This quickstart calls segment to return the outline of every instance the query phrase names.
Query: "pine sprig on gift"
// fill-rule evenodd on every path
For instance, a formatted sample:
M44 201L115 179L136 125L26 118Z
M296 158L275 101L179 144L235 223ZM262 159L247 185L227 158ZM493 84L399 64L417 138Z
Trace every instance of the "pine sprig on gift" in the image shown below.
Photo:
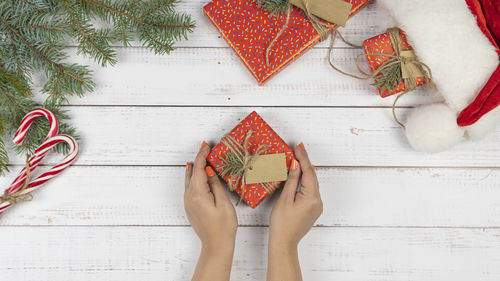
M230 177L234 179L239 178L243 175L244 171L243 168L242 170L244 164L239 157L237 157L235 153L231 151L228 151L222 158L223 162L221 170L221 175L225 178L229 176Z
M268 11L273 15L280 14L286 12L288 8L289 2L289 0L254 0L257 1L258 6Z
M120 44L126 47L136 38L157 54L167 54L173 50L173 45L177 40L185 39L195 26L191 16L174 11L177 0L123 0L119 1L109 0L1 0L0 6L0 176L5 169L8 161L4 143L10 142L12 134L25 114L35 107L42 106L54 112L60 121L60 133L66 133L74 136L75 130L64 123L70 118L60 108L67 103L70 96L81 96L93 90L95 85L91 78L91 72L86 65L67 63L68 56L64 47L73 41L78 45L77 53L90 57L103 66L114 65L117 61L113 44ZM14 147L17 153L32 152L46 137L49 125L46 119L38 118L32 125L22 146ZM32 76L41 74L45 78L40 90L43 95L43 99L34 100Z
M382 69L376 77L376 81L372 85L380 88L382 94L387 88L387 91L391 92L400 85L402 81L402 77L401 66L398 62L394 64L389 66Z

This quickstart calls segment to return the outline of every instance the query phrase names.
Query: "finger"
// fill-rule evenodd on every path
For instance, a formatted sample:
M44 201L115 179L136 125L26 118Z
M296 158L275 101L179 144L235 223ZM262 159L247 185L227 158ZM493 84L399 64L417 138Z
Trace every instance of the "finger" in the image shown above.
M288 176L288 178L283 188L283 190L280 196L286 200L289 200L293 202L295 200L295 196L297 192L298 187L301 175L301 169L299 164L297 160L293 159L291 164L290 166L290 170Z
M187 190L190 184L192 173L192 166L190 162L188 162L186 163L185 178L185 189Z
M304 145L302 143L296 146L295 152L295 156L299 162L301 169L303 173L302 180L302 184L301 191L308 192L308 191L319 192L318 186L318 182L316 173L315 168L311 163Z
M198 174L196 173L204 174L204 168L206 167L207 163L206 159L208 155L210 152L210 148L207 143L204 140L201 145L200 149L195 159L193 168L195 173Z
M211 190L214 195L215 199L215 203L216 205L221 204L228 203L229 199L225 190L218 177L211 166L207 166L205 169L208 179L208 183Z
M295 155L300 164L302 170L304 174L308 173L309 172L314 172L314 170L308 156L308 154L305 147L303 143L301 142L300 144L296 146L295 153Z

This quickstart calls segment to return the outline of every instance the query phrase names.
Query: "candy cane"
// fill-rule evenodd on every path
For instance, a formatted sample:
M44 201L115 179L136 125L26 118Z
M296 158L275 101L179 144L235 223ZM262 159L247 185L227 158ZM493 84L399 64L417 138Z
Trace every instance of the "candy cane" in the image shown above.
M19 144L23 142L28 130L37 117L45 117L49 120L50 128L47 136L44 142L58 134L59 127L59 123L57 117L50 111L42 108L38 108L30 111L22 120L17 131L16 132L13 139L14 143ZM23 168L18 177L12 183L8 190L9 193L17 191L22 185L23 187L26 177L26 168ZM30 171L35 170L39 163L43 158L48 151L45 152L45 154L36 153L36 150L34 154L29 160Z
M22 120L17 131L16 132L13 139L14 143L18 144L22 143L27 133L29 128L36 118L41 117L45 117L49 120L50 126L49 130L48 135L45 140L58 134L59 127L59 123L57 117L50 111L42 108L38 108L30 111Z
M16 194L16 197L21 198L39 188L43 184L53 178L59 174L65 169L74 161L77 156L79 151L78 146L74 138L70 136L66 135L57 135L48 139L35 151L35 155L30 158L35 158L35 161L41 162L41 157L38 161L37 155L44 155L48 152L56 145L62 142L66 142L69 146L69 152L62 161L62 162L53 167L49 170L30 182L26 187ZM0 213L11 206L13 205L10 201L6 201L0 204ZM11 193L8 188L7 194L11 194Z

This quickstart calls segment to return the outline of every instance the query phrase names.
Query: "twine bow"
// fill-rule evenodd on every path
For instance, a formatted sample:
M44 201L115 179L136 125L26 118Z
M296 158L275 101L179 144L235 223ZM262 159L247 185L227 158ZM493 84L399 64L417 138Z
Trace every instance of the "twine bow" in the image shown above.
M266 151L267 147L265 145L261 145L256 149L254 153L250 153L249 148L249 140L254 131L250 130L246 135L243 144L235 140L232 136L228 134L223 137L221 141L229 150L223 158L224 162L222 169L222 176L225 177L229 176L230 178L228 184L231 191L234 191L240 185L241 193L240 198L237 204L244 198L246 185L245 176L246 172L252 169L252 166L257 157ZM275 187L273 183L262 183L263 188L270 194L273 192ZM236 183L232 182L236 179Z
M361 47L348 42L343 37L337 30L335 30L330 43L328 55L329 64L333 69L342 74L357 79L364 80L376 78L382 71L396 64L400 64L402 75L402 79L406 89L396 97L392 106L392 111L394 119L401 127L405 128L404 124L397 118L395 111L396 105L399 99L404 95L413 90L417 87L416 82L416 77L424 77L431 87L433 87L432 80L432 73L430 67L424 63L419 61L412 50L401 50L401 38L398 28L391 28L387 30L394 53L395 55L383 53L364 53L357 56L355 60L355 64L358 71L365 76L360 76L344 72L334 65L331 59L332 49L337 36L345 43L356 48L361 48ZM363 56L383 56L391 58L371 73L364 72L359 65L359 58Z
M9 193L8 189L4 191L3 195L0 196L0 205L3 203L8 202L12 205L14 205L21 201L25 201L26 202L31 201L33 200L33 196L30 192L26 192L26 188L27 188L30 182L31 178L30 171L29 156L27 153L26 158L26 162L25 166L26 174L26 178L24 183L22 187L17 190L17 191Z
M304 11L306 15L312 24L314 29L317 31L320 37L320 41L323 41L328 38L330 31L331 26L321 21L320 18L314 15L310 11L310 7L309 0L297 0L301 1L303 8L304 6ZM270 66L269 58L271 49L272 47L288 26L291 12L291 7L292 5L289 0L287 8L285 23L266 49L265 57L266 59L266 66Z

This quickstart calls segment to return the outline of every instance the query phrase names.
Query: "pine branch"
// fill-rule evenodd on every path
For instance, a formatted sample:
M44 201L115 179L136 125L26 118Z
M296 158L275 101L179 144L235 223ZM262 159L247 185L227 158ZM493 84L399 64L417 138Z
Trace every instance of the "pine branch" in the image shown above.
M240 178L243 175L244 171L242 168L244 164L243 163L236 155L233 151L228 151L222 158L223 162L221 170L221 176L225 178L229 176L230 177L234 179Z
M73 35L77 40L79 44L78 52L89 55L104 67L108 64L113 65L116 63L116 53L111 48L112 37L109 34L109 30L106 29L96 30L92 25L89 18L83 13L78 13L78 6L74 5L71 6L68 0L62 0L67 14L67 23L70 28L69 33Z
M115 26L128 25L132 29L139 33L139 37L143 45L153 49L156 54L169 54L173 49L173 43L177 40L186 39L188 33L192 32L195 26L189 15L176 13L173 9L175 1L171 0L153 0L146 2L142 2L141 9L132 8L139 2L131 0L119 1L114 2L109 0L82 0L84 4L81 7L95 13L104 20L113 21ZM126 34L131 32L121 28L115 29L115 36L119 41L128 42L126 38Z
M189 15L177 13L174 8L176 0L42 0L0 0L0 174L7 167L8 159L4 144L8 142L22 119L30 110L41 105L33 99L31 92L32 76L38 73L44 74L45 82L42 86L41 92L48 95L42 105L56 114L60 122L60 132L75 136L75 130L65 123L69 118L60 107L67 104L69 96L75 95L80 96L92 91L95 85L91 78L91 72L87 66L67 63L68 56L64 47L69 36L79 44L77 53L88 56L103 66L112 65L117 62L115 50L111 47L116 41L128 47L136 34L143 44L157 53L162 54L172 51L174 42L187 38L187 34L193 30L194 24ZM38 117L32 125L22 145L13 147L16 152L31 152L45 139L49 126L48 121ZM108 27L97 27L92 21L97 18L104 21ZM58 146L56 150L64 150L64 146Z
M258 6L268 11L273 15L281 14L286 12L288 8L289 2L289 0L254 0L257 1Z
M8 84L16 92L20 95L28 95L29 93L29 85L21 78L11 73L10 73L4 68L0 66L0 83L3 84Z
M398 62L392 65L383 69L380 74L376 76L376 81L372 84L373 86L380 87L380 91L383 93L387 89L388 92L392 92L393 90L399 86L402 81L401 66Z

